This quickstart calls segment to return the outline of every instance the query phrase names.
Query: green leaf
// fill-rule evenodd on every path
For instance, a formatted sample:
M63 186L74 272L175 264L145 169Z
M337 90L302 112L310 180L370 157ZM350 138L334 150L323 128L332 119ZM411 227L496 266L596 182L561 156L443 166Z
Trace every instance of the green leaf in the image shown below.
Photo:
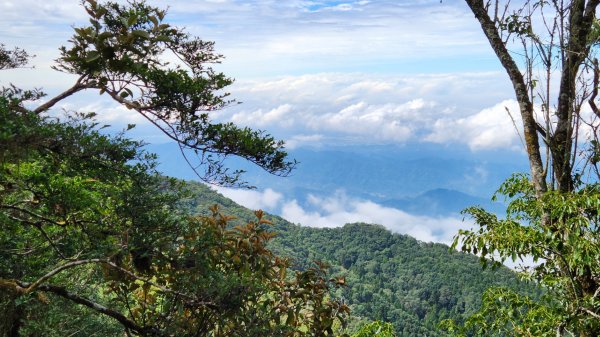
M156 42L157 41L162 42L171 42L171 39L169 37L162 35L155 37Z
M132 33L133 35L147 39L149 39L150 38L150 34L148 32L141 30L133 30Z
M98 51L91 51L87 53L87 57L86 57L85 61L89 63L90 62L92 62L100 58L101 55L100 54Z
M104 32L98 35L98 37L100 40L104 40L106 39L114 36L112 32L111 32L105 31L107 32Z
M137 17L134 15L133 15L128 18L127 23L128 26L132 26L137 23Z

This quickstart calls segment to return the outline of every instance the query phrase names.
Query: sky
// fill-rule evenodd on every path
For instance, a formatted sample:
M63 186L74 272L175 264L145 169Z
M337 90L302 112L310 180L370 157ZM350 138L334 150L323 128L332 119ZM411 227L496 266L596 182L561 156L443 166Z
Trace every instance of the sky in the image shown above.
M291 150L304 147L355 146L438 146L440 154L452 152L454 148L467 149L473 161L499 150L513 152L516 161L524 161L522 144L507 111L512 111L518 125L516 105L510 83L473 16L462 0L380 0L366 1L255 0L251 1L223 0L147 1L159 7L169 8L166 21L206 40L214 40L217 52L224 55L223 62L215 67L236 80L228 90L239 103L213 114L214 119L266 130L279 139L284 139ZM297 223L316 226L337 226L356 221L380 223L393 231L412 235L423 241L449 242L459 227L469 226L458 215L441 218L412 214L346 193L342 189L319 195L306 195L304 204L313 200L319 208L305 209L303 203L274 189L260 187L255 191L219 189L223 194L248 207L266 209ZM77 0L0 0L0 42L10 47L19 46L36 55L33 61L35 68L3 72L0 78L2 85L10 82L22 87L43 87L48 93L57 93L69 86L74 79L68 75L55 72L50 67L59 54L57 48L68 40L73 27L85 24L87 17ZM166 142L165 138L130 111L103 100L94 92L65 100L61 108L97 111L100 121L117 127L131 123L138 124L132 135L152 143Z

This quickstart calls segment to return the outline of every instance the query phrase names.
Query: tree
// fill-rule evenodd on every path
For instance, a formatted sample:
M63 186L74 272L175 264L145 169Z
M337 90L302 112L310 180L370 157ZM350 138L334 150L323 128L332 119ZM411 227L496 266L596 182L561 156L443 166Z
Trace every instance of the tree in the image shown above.
M188 159L190 151L198 155L199 161L194 168L203 169L199 177L207 182L228 185L244 184L239 180L242 170L230 172L223 162L227 156L238 156L254 163L272 174L287 175L296 163L287 159L282 142L261 131L238 127L231 123L213 123L210 119L210 113L226 106L232 102L223 91L233 81L221 73L215 72L209 65L220 61L222 56L214 52L214 43L202 40L164 22L165 11L147 5L143 2L134 1L126 6L110 2L101 5L94 0L85 0L84 6L90 18L90 26L76 28L70 47L60 47L61 54L54 69L79 76L74 85L35 109L36 114L45 112L63 99L83 90L95 90L128 108L137 112L180 146L183 155ZM179 61L174 66L165 60L174 57Z
M60 119L45 113L63 99L82 90L95 89L143 115L184 148L195 150L206 160L206 180L229 184L238 182L238 172L231 175L223 165L222 156L239 155L276 174L284 174L294 165L286 160L282 145L263 133L226 124L211 124L208 113L227 104L223 96L215 93L231 81L204 65L219 58L212 53L212 46L164 23L164 12L137 1L124 6L113 3L99 4L91 0L84 2L93 26L77 29L70 48L63 48L57 69L80 75L74 86L36 108L27 108L45 94L38 90L23 90L10 85L0 91L0 336L128 335L126 336L332 336L336 325L343 325L349 309L330 295L330 290L343 285L344 279L328 278L325 265L317 264L289 276L288 261L274 255L266 246L273 236L261 211L257 211L255 221L236 223L213 207L209 216L191 216L178 209L187 192L180 182L155 174L155 156L144 151L141 142L128 139L125 131L111 135L103 134L92 113L68 112ZM0 69L22 67L28 55L20 49L10 50L0 47ZM183 64L169 70L160 55L167 51L179 56Z
M448 328L460 334L470 333L488 336L494 331L517 335L558 335L595 336L600 334L600 259L598 216L599 173L598 166L598 132L600 113L596 106L600 72L595 54L598 41L597 0L549 1L524 1L515 7L513 3L501 1L465 0L510 79L519 105L519 116L522 121L523 139L530 165L530 176L517 175L505 182L498 192L509 200L506 219L502 220L480 208L468 208L465 213L472 215L480 229L471 231L461 231L454 241L454 246L461 244L463 250L481 255L484 265L490 258L494 264L509 257L515 260L530 256L540 265L524 271L525 275L542 285L549 295L538 301L504 290L490 290L480 314L474 315L461 330L450 324Z
M394 337L396 336L393 325L390 323L386 323L379 321L375 321L366 324L360 328L360 329L357 333L352 336L354 337Z

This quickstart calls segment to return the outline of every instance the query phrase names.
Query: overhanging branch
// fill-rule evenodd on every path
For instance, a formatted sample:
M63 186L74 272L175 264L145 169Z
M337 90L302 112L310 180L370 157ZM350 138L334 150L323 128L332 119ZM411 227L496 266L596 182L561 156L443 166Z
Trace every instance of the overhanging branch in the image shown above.
M137 324L122 314L95 302L68 291L66 288L53 285L44 284L37 287L38 290L49 292L72 301L85 306L93 310L115 319L125 327L130 330L137 332L145 336L163 336L163 334L157 329L150 327L144 327ZM31 287L31 285L25 284L21 284L22 287L27 288Z
M39 114L49 109L62 100L70 96L79 91L89 88L94 87L90 84L83 84L83 80L87 77L82 75L73 86L62 93L56 96L46 103L41 105L34 110L33 111L34 113Z

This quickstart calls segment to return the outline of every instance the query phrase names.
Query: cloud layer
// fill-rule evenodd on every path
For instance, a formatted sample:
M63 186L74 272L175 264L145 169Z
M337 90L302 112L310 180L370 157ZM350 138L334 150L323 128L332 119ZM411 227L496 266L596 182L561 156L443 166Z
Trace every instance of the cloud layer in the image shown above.
M444 144L463 143L475 150L503 147L519 147L518 139L501 104L511 104L510 83L499 67L477 24L463 3L415 0L349 1L294 0L284 1L264 0L248 1L226 0L184 1L154 1L149 4L169 8L168 21L208 40L217 40L217 51L227 56L225 63L215 66L239 80L230 90L233 97L244 103L221 112L216 119L264 129L290 142L291 148L308 144L434 142ZM52 95L72 85L73 77L50 70L51 61L58 56L57 47L67 42L73 27L87 24L85 13L78 2L20 0L0 3L4 19L0 27L3 42L11 46L18 45L37 55L34 61L37 69L2 72L4 80L23 87L42 87ZM98 110L101 122L126 124L137 118L98 97L88 97L70 102ZM141 130L139 134L148 135L151 131Z
M517 105L514 100L506 99L510 96L509 83L497 80L504 74L494 72L488 73L437 74L393 76L382 76L370 74L357 74L324 73L256 80L240 81L231 88L232 94L244 103L219 112L217 119L268 130L279 137L290 141L293 148L303 144L378 143L403 144L409 142L429 142L443 144L466 144L474 151L501 148L519 149L521 145L513 123L506 110L511 111L519 126ZM490 102L500 102L490 106ZM475 96L473 92L481 93Z
M170 0L149 0L150 5L169 9L167 21L205 39L216 41L217 51L226 56L226 61L218 67L236 78L254 78L328 71L345 72L406 73L495 70L499 66L476 21L462 2L441 2L437 0L325 1L297 0L276 1L272 0ZM72 32L72 26L88 25L85 12L78 1L45 0L2 1L0 8L3 15L0 31L4 43L21 46L38 55L37 64L48 66L57 55L57 47L66 43Z
M279 215L291 222L305 226L320 227L339 227L347 223L362 222L380 224L395 233L407 234L425 242L439 242L449 244L459 229L468 227L466 223L456 217L439 218L413 215L397 209L383 206L371 201L359 199L348 196L342 191L337 191L331 195L323 197L312 195L308 196L309 205L304 207L295 199L290 200L285 198L279 193L270 189L262 191L254 191L218 188L219 193L250 209L263 209Z
M214 120L266 130L277 138L287 141L290 148L312 145L322 146L352 144L384 144L435 143L444 146L459 144L467 145L474 151L497 149L521 149L522 145L515 128L520 126L517 103L509 98L508 84L498 80L503 74L493 73L440 74L392 76L361 74L324 73L255 80L240 80L230 88L233 97L244 104L236 104L211 114ZM137 132L150 142L161 141L162 137L157 137L155 128L133 111L120 107L106 97L91 93L71 97L58 108L97 112L99 122L119 126L129 123L138 124ZM481 93L475 97L470 93L478 89ZM507 111L516 119L514 124ZM500 102L490 106L489 102Z

